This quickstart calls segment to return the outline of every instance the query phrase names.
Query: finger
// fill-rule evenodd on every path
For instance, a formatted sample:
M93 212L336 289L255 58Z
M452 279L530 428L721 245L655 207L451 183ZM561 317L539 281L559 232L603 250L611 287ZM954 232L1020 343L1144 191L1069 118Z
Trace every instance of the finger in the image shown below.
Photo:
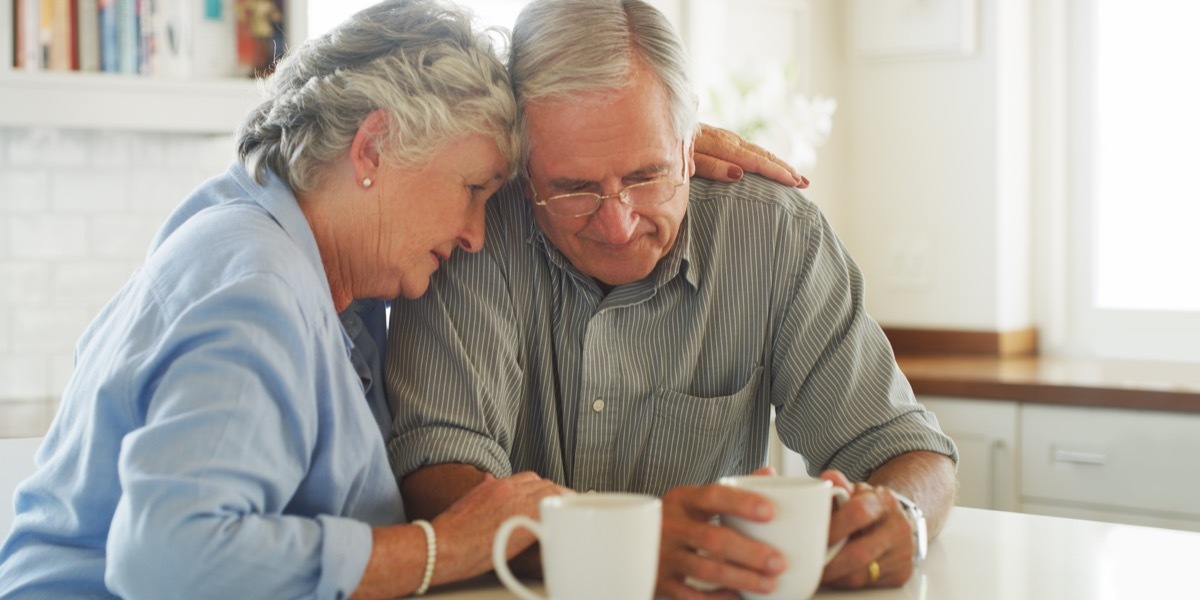
M523 471L512 475L508 479L519 482L540 480L541 478L536 472L530 471ZM490 474L488 474L489 478Z
M703 176L720 181L731 181L718 176L721 170L725 170L730 177L735 172L731 169L759 174L786 185L804 188L808 187L808 180L802 176L793 167L763 148L746 140L741 136L729 130L702 124L700 133L695 139L693 146L697 161L698 174L700 158L713 159L720 157L725 165L716 165ZM739 172L737 179L741 177Z
M887 512L888 502L895 502L891 495L884 492L887 497L875 490L862 491L857 489L847 502L833 512L831 517L829 539L835 541L854 536L860 536L881 522Z
M735 163L752 172L757 172L787 185L799 185L803 179L799 172L789 164L765 149L749 141L743 141L741 149L749 165L735 159Z
M756 173L785 185L804 188L808 186L808 180L802 176L789 164L764 149L748 142L744 142L742 146L737 153L729 157L731 161L750 173Z
M776 577L721 561L713 557L688 552L678 563L682 570L682 574L707 583L721 590L740 591L765 594L773 591L777 585Z
M835 486L840 487L849 492L853 492L853 488L852 484L846 476L839 471L830 469L823 472L819 475L820 478L832 482Z
M757 469L750 473L750 475L755 476L774 476L777 474L775 469L768 465Z
M655 598L670 598L674 600L740 600L740 596L736 592L720 589L708 591L698 589L689 585L681 578L659 577Z
M696 153L694 156L694 160L696 167L696 177L708 179L715 181L726 182L735 182L740 180L743 174L742 169L733 164L709 155Z
M687 556L680 560L693 567L713 568L711 564L727 564L740 570L747 570L775 577L787 567L783 555L769 545L745 536L731 528L710 523L684 522L672 522L664 535L677 543L676 549L686 551ZM736 580L720 578L710 579L709 574L687 569L686 574L719 584L740 589Z
M881 487L869 493L855 496L859 505L873 509L871 501L877 501L881 508L880 514L871 525L856 532L842 550L827 567L825 574L833 580L845 579L857 584L871 561L877 561L889 574L889 581L900 579L906 580L911 574L914 552L910 527L893 497Z
M898 587L910 579L914 571L914 564L910 552L904 552L898 547L886 549L876 540L863 540L856 543L856 547L850 551L854 556L854 565L840 576L827 568L823 575L822 584L835 588L850 589L866 587ZM872 582L871 573L871 562L876 563L878 576Z
M775 515L775 508L768 500L756 494L730 486L712 484L701 486L686 486L672 489L664 497L664 514L668 509L679 510L695 520L706 521L717 515L730 515L758 522L770 521Z

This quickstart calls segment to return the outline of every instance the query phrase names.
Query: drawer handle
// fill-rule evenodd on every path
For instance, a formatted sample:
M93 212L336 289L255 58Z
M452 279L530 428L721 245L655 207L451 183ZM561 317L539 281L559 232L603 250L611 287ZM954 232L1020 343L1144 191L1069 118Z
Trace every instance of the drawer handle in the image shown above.
M1059 462L1093 465L1105 465L1107 458L1106 454L1090 452L1056 449L1054 452L1054 461Z

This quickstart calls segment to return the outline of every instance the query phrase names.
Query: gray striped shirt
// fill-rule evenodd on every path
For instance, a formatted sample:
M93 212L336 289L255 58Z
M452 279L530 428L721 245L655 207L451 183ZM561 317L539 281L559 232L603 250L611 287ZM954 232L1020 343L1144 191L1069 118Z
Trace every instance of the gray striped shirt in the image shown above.
M744 474L766 463L772 405L782 442L805 457L813 474L834 467L860 480L883 462L906 451L928 450L956 457L954 444L915 400L878 324L864 312L862 275L817 208L798 191L751 176L736 185L693 180L689 207L676 243L647 278L603 293L592 279L579 273L543 235L517 185L506 186L488 205L485 249L478 254L457 256L436 273L424 298L394 303L385 378L396 422L387 447L398 478L424 465L451 462L471 464L499 476L529 469L577 490L634 491L660 495L674 486L712 482L723 475Z

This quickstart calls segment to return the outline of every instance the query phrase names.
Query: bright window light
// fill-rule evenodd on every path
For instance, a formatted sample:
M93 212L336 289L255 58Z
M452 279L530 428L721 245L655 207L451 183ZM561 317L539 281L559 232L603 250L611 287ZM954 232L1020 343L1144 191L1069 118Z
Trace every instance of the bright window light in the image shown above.
M1195 33L1200 21L1200 3L1171 0L1099 0L1097 7L1093 185L1095 218L1093 302L1100 309L1178 311L1200 311L1200 276L1196 264L1200 257L1200 187L1194 174L1200 160L1200 85L1195 77L1196 57L1200 55L1200 36Z

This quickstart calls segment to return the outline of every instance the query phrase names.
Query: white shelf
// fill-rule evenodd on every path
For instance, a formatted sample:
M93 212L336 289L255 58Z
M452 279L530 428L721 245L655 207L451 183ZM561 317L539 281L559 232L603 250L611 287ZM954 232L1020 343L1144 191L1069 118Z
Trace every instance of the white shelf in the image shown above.
M250 79L176 79L105 73L22 71L11 69L13 0L0 0L0 127L29 127L38 126L93 130L217 134L233 134L259 99L257 83ZM285 10L290 43L297 44L306 39L308 20L307 0L287 0Z
M247 79L176 80L112 74L28 72L0 71L0 126L39 126L99 130L225 134L234 134L243 119L256 104L259 97L257 82Z

